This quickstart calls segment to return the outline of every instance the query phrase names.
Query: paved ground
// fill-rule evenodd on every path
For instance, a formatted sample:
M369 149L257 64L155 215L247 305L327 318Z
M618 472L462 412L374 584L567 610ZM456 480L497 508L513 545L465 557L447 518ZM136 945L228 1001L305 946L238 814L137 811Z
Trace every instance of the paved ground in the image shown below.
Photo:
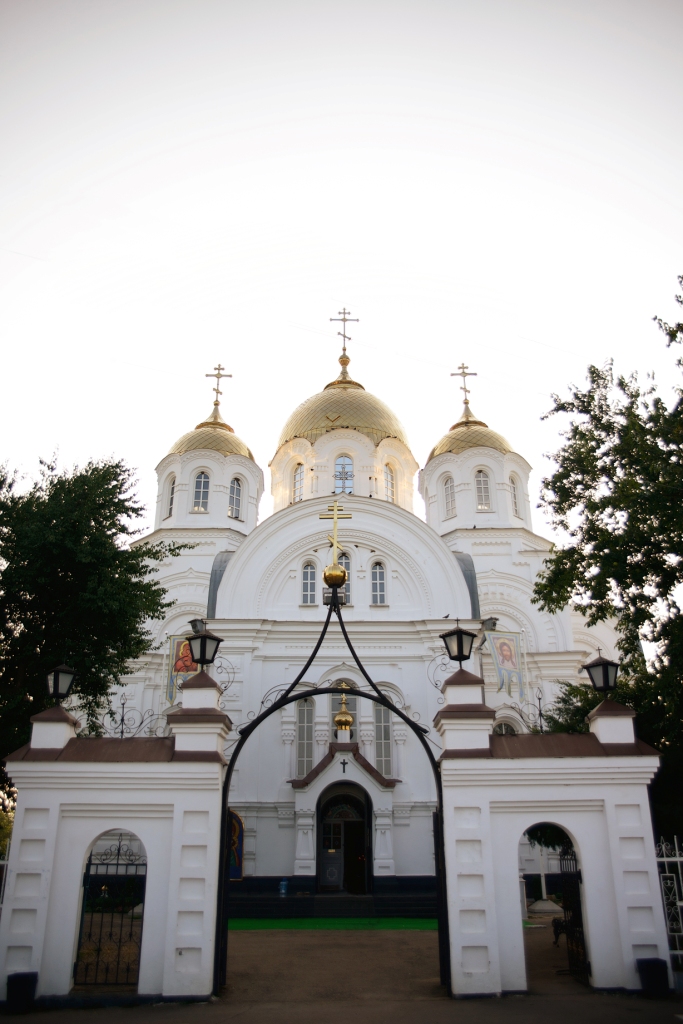
M683 1001L654 1002L635 997L595 994L555 971L566 967L566 951L554 949L550 926L526 930L525 941L530 972L530 994L499 999L451 1000L437 982L437 933L426 931L300 931L270 930L230 932L230 983L226 995L219 1001L199 1005L167 1004L120 1009L73 1010L31 1014L22 1019L29 1024L216 1024L358 1024L527 1024L538 1021L550 1024L663 1024L683 1019Z

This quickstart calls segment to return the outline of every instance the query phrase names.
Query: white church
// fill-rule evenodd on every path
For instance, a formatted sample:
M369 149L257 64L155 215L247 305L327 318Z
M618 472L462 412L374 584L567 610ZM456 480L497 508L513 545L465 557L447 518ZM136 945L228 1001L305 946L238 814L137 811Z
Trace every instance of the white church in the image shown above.
M342 615L362 664L392 704L422 728L442 774L452 990L457 995L526 991L518 847L526 829L538 821L556 822L572 837L580 866L589 983L599 988L639 988L636 958L669 957L646 790L658 767L658 755L635 738L632 712L606 701L582 737L543 735L539 716L557 693L558 681L588 682L580 667L599 653L615 658L615 635L608 623L592 629L571 609L551 615L532 603L533 584L552 544L533 530L527 461L508 440L474 415L468 400L453 426L435 423L435 445L420 469L397 415L351 376L345 347L338 376L298 406L283 426L269 467L274 514L258 521L265 473L219 410L221 366L212 413L174 442L159 463L155 528L146 539L193 545L161 566L159 578L173 603L165 621L152 624L155 649L133 666L121 695L126 705L105 738L79 738L76 718L60 707L36 716L31 744L9 756L6 767L20 793L0 931L0 960L7 975L35 972L39 998L66 998L73 985L127 983L148 996L203 998L213 989L221 781L241 727L266 710L295 679L315 646L328 611L322 574L330 559L330 502L341 505L339 561L347 571ZM415 734L399 717L359 695L369 690L333 617L324 643L291 704L273 714L249 737L233 772L228 801L233 822L229 891L241 906L250 896L410 898L433 891L435 860L432 821L438 798L430 764ZM139 959L122 975L121 938L111 972L87 960L100 941L91 934L110 897L100 877L125 860L130 892L144 892L129 914ZM223 640L208 683L192 660L186 639L197 619ZM456 623L477 635L465 674L456 679L439 637ZM339 743L339 695L307 695L308 691L346 684L351 729ZM414 510L415 474L426 517Z
M354 518L340 523L341 562L349 572L343 613L363 663L383 691L416 721L428 726L437 757L442 743L431 723L445 700L439 688L450 671L439 636L454 619L484 635L481 625L518 636L519 673L509 692L500 685L487 644L469 665L486 680L486 703L496 711L494 732L527 732L540 691L542 707L552 701L557 680L587 681L580 667L601 649L614 657L615 636L608 626L592 629L571 609L552 616L531 603L533 583L551 544L533 531L528 481L530 466L508 441L473 414L466 397L462 415L436 443L422 469L413 457L406 433L394 412L349 375L349 356L342 354L340 375L295 409L281 431L270 467L274 513L262 522L257 521L264 477L246 445L221 418L217 401L210 417L178 440L157 466L158 488L155 530L146 540L188 541L196 547L168 563L160 578L175 605L166 623L155 624L160 651L136 671L130 704L157 712L168 706L171 652L165 636L186 636L190 619L205 618L223 639L215 678L228 683L222 704L236 726L255 716L292 681L317 639L327 609L322 604L322 571L330 559L329 524L318 518L335 495ZM333 782L344 783L341 767L330 768L302 790L300 785L328 753L339 698L307 700L302 686L302 700L262 727L241 755L229 803L245 823L244 875L277 878L307 875L320 887L322 829L318 828L318 849L311 839L319 793ZM370 786L375 821L374 877L390 877L395 890L434 873L430 817L435 806L431 770L414 738L383 709L352 699L352 738L375 773L363 775L363 788ZM314 687L344 680L353 688L364 686L337 628L333 628L307 682ZM418 488L426 510L426 522L414 510L414 482L419 469Z

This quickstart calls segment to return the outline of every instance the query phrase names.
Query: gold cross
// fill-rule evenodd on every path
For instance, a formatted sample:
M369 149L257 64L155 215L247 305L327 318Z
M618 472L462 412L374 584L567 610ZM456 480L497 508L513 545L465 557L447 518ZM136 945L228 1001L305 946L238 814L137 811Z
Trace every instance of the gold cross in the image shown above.
M333 565L338 565L338 542L337 525L339 519L348 519L352 518L352 513L343 513L343 507L338 504L336 499L334 503L328 506L328 513L319 513L319 518L324 519L333 519L333 536L327 538L331 543L333 550Z
M215 404L219 404L219 397L222 393L219 386L221 378L227 377L231 378L233 374L223 374L221 371L225 369L220 363L214 367L214 373L204 375L207 377L215 377L217 381L216 387L212 388L216 395Z
M464 391L464 404L468 405L469 403L467 395L472 392L466 387L466 378L469 376L476 376L478 373L468 372L468 366L462 363L458 369L460 371L456 373L451 373L451 376L461 376L463 380L463 384L460 389Z
M340 311L337 318L330 318L330 322L339 321L343 323L343 331L337 334L343 338L343 355L346 355L346 342L352 339L345 334L347 322L359 322L359 318L352 318L348 316L349 311L344 310Z

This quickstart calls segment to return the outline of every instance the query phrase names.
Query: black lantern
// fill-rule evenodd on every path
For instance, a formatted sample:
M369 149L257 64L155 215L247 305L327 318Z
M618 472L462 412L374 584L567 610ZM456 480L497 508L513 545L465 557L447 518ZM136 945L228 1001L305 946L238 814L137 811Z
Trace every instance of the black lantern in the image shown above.
M71 690L76 673L74 669L63 664L58 666L50 672L47 678L49 693L59 702L67 698Z
M217 653L219 645L223 642L222 638L206 630L195 633L187 638L191 650L193 661L202 666L208 665L213 663Z
M463 629L458 626L453 630L440 635L446 647L449 658L460 663L470 658L473 644L477 634Z
M592 686L597 692L608 693L616 688L617 676L619 669L619 664L615 662L600 656L600 650L598 647L598 657L592 661L582 666L588 673Z

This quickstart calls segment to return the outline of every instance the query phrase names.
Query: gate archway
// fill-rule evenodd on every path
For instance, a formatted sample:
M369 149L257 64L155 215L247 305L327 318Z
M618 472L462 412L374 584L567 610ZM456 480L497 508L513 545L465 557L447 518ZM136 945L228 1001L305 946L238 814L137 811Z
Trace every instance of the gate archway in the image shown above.
M229 795L232 776L238 757L249 738L263 722L289 704L300 700L327 694L348 695L348 689L337 685L315 687L308 683L305 691L295 692L319 652L330 624L332 613L336 615L346 644L357 667L373 692L354 689L354 696L384 707L403 721L418 739L429 760L435 781L437 810L433 814L433 834L434 840L440 980L451 995L450 947L447 903L445 857L443 841L443 798L440 767L425 737L429 730L412 720L386 696L372 679L361 662L350 640L342 617L337 587L333 586L330 593L328 613L319 637L307 661L293 682L260 715L236 729L240 737L231 754L223 784L214 969L214 994L218 995L226 981L229 907L228 902L228 870L230 851L230 820Z
M566 942L567 968L556 972L569 975L581 984L588 985L591 971L587 950L582 897L583 882L578 853L574 840L564 827L550 821L541 821L525 829L523 836L538 853L538 863L532 872L524 872L524 883L528 900L528 910L532 915L538 907L541 914L548 914L547 923L551 926L555 948ZM557 903L556 916L552 916L553 902ZM530 968L527 951L527 977ZM535 875L536 867L540 868L540 875Z
M75 985L138 986L147 868L147 855L141 840L132 833L122 830L112 830L101 835L94 843L85 865L79 933L73 976Z

